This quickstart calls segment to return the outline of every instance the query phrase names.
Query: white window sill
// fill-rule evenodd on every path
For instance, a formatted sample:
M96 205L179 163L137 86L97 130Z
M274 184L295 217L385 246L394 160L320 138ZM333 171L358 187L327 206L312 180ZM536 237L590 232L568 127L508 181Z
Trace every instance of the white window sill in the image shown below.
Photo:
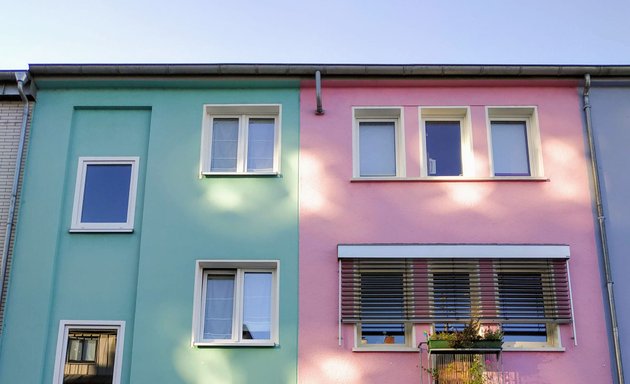
M384 346L374 345L376 346L355 347L351 350L354 352L413 352L418 353L419 349L415 347L402 346Z
M131 228L70 228L69 231L71 233L133 233L135 229Z
M564 352L566 348L562 347L524 347L526 346L520 347L516 347L504 346L502 350L504 352Z
M193 342L193 346L198 347L275 347L279 345L274 342L271 341L267 342L255 342L257 343L251 342Z
M493 182L516 181L539 182L546 182L551 180L546 177L520 176L503 176L481 177L451 176L435 176L433 177L354 177L349 181L354 182L432 182Z
M202 172L201 175L205 177L222 176L238 177L241 176L241 177L245 176L249 177L254 176L263 176L267 177L274 176L280 176L280 172Z

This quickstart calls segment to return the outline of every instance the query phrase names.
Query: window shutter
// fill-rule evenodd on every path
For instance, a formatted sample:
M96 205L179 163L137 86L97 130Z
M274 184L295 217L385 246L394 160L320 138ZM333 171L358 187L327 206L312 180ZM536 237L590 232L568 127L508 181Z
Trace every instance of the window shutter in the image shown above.
M341 320L348 323L363 322L463 322L476 317L482 321L511 323L571 322L571 307L566 259L562 258L342 258L341 263Z

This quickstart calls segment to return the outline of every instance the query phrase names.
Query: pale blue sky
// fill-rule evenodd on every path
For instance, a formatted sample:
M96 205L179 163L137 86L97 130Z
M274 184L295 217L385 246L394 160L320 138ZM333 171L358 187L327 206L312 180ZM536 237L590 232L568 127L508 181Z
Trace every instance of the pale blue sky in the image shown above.
M541 0L394 0L383 1L351 0L290 1L286 0L251 1L181 0L168 1L128 0L8 0L2 5L3 23L0 33L0 69L25 69L28 64L77 63L319 63L452 64L630 64L630 0L571 1Z

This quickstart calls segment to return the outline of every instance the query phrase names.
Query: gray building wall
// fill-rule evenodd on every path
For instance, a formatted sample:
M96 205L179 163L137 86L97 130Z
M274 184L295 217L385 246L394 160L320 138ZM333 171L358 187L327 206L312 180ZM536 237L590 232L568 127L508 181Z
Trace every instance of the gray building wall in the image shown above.
M0 252L4 248L5 236L9 219L9 212L19 144L22 123L24 111L24 103L18 98L15 80L0 81L0 129ZM0 287L0 331L2 330L9 277L15 232L13 232L10 242L9 253L6 261L7 265L4 286ZM19 205L19 198L21 190L23 171L20 171L20 176L14 220L17 216ZM29 117L25 147L28 142L28 136L30 129L30 112ZM26 151L24 151L22 164L23 168ZM30 102L31 112L35 103Z
M623 366L626 379L630 373L630 277L630 217L630 82L604 83L594 82L590 95L593 130L599 166L600 178L612 275L614 283L614 293L616 304Z

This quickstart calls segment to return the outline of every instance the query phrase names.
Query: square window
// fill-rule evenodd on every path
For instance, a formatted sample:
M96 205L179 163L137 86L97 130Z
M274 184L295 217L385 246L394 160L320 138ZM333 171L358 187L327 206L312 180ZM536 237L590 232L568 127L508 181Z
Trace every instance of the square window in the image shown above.
M57 347L57 353L53 383L57 384L74 383L91 383L120 384L120 379L122 356L122 350L124 343L124 321L61 321L60 326Z
M401 131L401 108L354 108L354 173L354 177L394 177L403 175L402 153L404 148Z
M138 168L139 157L80 157L77 173L77 180L75 192L71 231L76 232L129 232L133 231Z
M261 345L272 346L277 343L277 261L243 262L198 261L195 295L195 307L193 337L193 344L199 346L210 345Z
M464 176L472 174L472 142L470 125L468 119L469 113L467 107L420 107L420 114L422 141L421 145L422 157L421 172L423 176L435 177L440 176Z
M202 138L201 173L206 175L217 174L277 174L279 166L279 127L280 105L206 105Z
M509 176L530 176L539 177L543 176L540 143L540 139L537 120L536 107L487 107L490 146L491 150L491 159L492 175L504 177Z

